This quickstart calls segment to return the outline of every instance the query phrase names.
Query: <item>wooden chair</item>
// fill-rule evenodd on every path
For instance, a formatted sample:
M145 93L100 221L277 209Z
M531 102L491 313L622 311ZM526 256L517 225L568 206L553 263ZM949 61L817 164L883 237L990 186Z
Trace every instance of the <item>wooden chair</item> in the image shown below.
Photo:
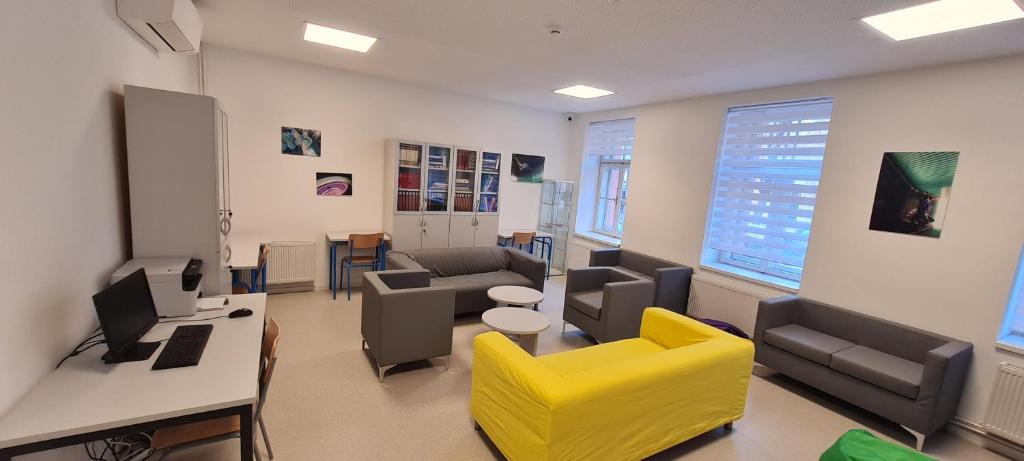
M237 415L217 419L186 424L169 428L159 429L154 432L150 447L155 451L164 449L163 458L173 449L199 445L231 439L239 436L241 421ZM261 368L259 390L259 399L254 414L254 419L250 424L258 424L270 459L274 458L265 423L262 417L262 411L277 360L276 350L280 332L279 324L272 318L268 318L261 353ZM258 450L254 450L257 459L262 459Z
M349 249L349 255L342 258L343 271L348 281L348 300L351 300L352 287L351 274L352 268L359 267L378 269L380 265L381 255L381 249L383 238L383 233L377 233L373 234L350 234L348 243ZM368 250L373 248L374 252L373 255L356 255L355 250Z
M245 294L259 292L267 292L266 279L266 266L270 252L270 244L262 244L260 247L260 253L257 266L251 273L251 281L247 283L240 281L233 282L232 287L232 294Z
M527 251L531 254L533 253L534 247L533 247L536 234L535 232L513 232L512 245L514 247L518 246L519 249L523 249L524 245L528 246Z

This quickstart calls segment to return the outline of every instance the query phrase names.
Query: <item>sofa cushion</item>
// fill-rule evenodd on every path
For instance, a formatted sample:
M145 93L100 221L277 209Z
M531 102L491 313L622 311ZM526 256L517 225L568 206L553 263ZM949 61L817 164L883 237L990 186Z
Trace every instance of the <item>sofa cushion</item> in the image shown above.
M653 281L653 277L644 274L634 270L621 266L613 266L614 268L626 273L639 279Z
M445 277L438 277L432 278L431 286L447 286L455 288L456 292L468 290L481 290L486 291L492 287L501 286L524 286L528 287L532 286L532 281L518 273L506 270Z
M830 364L834 353L853 347L853 343L795 324L789 324L783 326L766 330L764 336L764 343L774 346L796 355L816 362L826 366Z
M509 269L509 259L506 248L492 247L476 247L474 248L448 248L407 250L402 252L424 268L430 271L432 277L447 277L492 272Z
M923 364L911 361L864 346L858 345L833 354L830 367L845 374L861 379L870 383L912 399L916 399L918 394L924 368Z
M603 303L603 299L604 291L602 287L597 289L587 290L575 292L570 292L566 293L566 304L571 306L580 312L595 320L600 320L600 313Z

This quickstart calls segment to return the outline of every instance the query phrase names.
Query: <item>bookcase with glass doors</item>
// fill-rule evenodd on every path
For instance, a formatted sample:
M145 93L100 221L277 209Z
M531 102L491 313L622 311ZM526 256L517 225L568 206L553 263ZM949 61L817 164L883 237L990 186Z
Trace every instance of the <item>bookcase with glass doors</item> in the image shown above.
M384 229L392 236L392 248L399 249L492 246L497 239L501 154L468 147L391 139L387 144L385 168L385 203L390 204L392 212L386 213Z

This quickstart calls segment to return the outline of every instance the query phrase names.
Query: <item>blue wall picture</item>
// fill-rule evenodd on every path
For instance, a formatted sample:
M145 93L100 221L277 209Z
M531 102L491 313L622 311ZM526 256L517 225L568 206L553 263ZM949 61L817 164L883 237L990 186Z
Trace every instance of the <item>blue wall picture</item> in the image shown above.
M281 127L282 142L281 144L282 154L291 155L313 157L321 157L321 135L320 131L316 130L287 127Z

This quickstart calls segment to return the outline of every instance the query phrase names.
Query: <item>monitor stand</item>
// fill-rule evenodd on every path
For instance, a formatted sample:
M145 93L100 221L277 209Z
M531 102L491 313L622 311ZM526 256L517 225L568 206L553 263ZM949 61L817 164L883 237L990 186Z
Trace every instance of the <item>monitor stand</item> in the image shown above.
M137 342L127 346L116 354L110 351L101 356L105 363L109 364L126 362L145 361L154 353L159 346L161 342Z

